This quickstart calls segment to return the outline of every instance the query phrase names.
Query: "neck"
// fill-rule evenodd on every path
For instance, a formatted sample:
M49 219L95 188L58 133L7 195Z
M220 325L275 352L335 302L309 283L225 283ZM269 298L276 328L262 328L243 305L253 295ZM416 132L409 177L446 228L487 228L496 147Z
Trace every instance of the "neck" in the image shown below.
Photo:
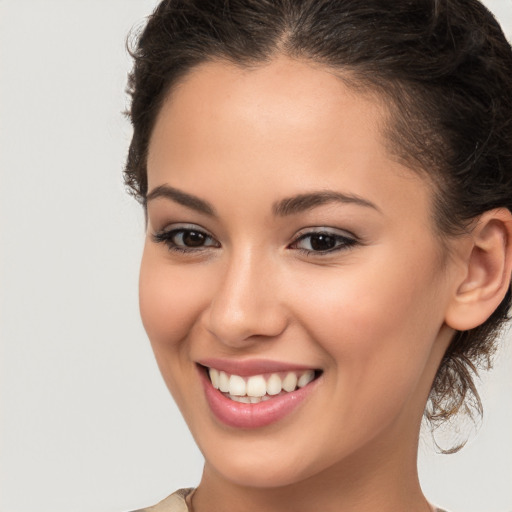
M418 478L416 464L417 438L399 443L398 448L396 444L390 445L377 441L364 449L364 453L355 453L343 461L299 482L283 486L259 488L238 484L226 479L210 464L206 464L201 482L194 497L194 512L204 512L210 510L225 512L235 510L239 512L282 512L292 510L296 512L309 512L315 510L330 512L395 512L400 509L410 512L432 512L432 508L428 503L421 490ZM392 451L385 446L395 446Z

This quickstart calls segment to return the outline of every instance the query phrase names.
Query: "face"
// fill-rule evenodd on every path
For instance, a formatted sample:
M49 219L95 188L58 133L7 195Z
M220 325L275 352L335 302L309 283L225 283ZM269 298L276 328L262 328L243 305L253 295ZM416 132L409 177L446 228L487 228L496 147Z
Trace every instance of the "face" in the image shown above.
M443 321L453 282L431 219L432 191L424 180L391 157L381 131L387 112L378 100L356 93L330 72L310 64L280 58L267 65L248 70L217 62L205 64L192 71L163 104L151 140L148 159L148 225L140 278L140 302L142 318L164 378L212 471L229 481L245 485L271 487L292 484L336 467L402 456L405 448L415 445L422 413L433 378L451 334Z

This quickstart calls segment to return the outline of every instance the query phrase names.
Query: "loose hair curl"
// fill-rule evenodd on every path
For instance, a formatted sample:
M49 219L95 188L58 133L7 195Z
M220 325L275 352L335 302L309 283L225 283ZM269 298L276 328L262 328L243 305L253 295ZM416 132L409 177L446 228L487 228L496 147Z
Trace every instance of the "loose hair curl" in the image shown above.
M198 0L163 0L129 49L135 63L127 84L132 106L128 113L134 129L124 174L126 184L133 195L144 205L147 192L147 150L156 118L167 95L190 70L202 63L216 59L247 67L265 64L278 54L316 62L338 71L341 78L349 76L349 84L376 92L390 104L391 122L386 131L391 150L415 170L428 176L435 186L434 210L435 224L441 237L455 236L466 231L470 222L486 211L496 208L512 209L512 50L494 16L476 0ZM505 298L486 322L476 328L455 334L437 372L424 415L433 427L459 413L467 413L472 419L483 412L474 380L479 370L491 368L497 337L508 317L511 300L510 288Z

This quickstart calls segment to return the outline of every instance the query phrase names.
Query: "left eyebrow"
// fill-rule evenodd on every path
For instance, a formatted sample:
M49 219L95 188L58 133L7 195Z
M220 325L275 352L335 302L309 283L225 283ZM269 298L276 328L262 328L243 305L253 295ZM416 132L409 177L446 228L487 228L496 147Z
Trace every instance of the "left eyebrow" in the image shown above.
M295 214L310 210L323 205L335 202L346 204L353 204L374 209L380 212L380 209L373 203L361 197L354 195L331 191L321 191L301 194L278 201L273 205L272 209L274 216L286 216Z

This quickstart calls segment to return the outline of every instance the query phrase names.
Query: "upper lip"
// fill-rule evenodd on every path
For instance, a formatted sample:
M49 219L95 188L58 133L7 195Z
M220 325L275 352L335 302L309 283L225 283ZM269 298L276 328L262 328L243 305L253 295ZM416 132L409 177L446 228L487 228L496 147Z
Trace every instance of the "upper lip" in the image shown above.
M269 373L292 371L316 370L317 369L308 365L261 359L238 360L214 358L200 359L196 363L209 368L214 368L232 375L247 376Z

